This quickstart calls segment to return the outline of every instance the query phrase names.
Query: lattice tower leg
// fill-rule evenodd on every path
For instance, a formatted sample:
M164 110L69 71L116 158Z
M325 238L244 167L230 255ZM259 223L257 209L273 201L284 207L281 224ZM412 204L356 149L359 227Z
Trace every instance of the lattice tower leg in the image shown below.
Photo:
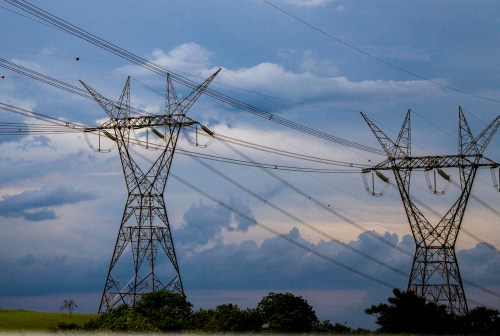
M131 117L130 94L130 76L127 80L118 102L108 99L86 84L82 84L108 115L110 119L101 126L107 136L117 143L123 171L128 191L128 195L107 276L100 305L99 312L103 313L116 306L123 305L133 306L142 294L162 289L166 289L184 295L184 293L163 195L181 127L194 124L194 121L186 117L187 112L221 70L219 69L181 100L177 97L170 74L167 78L164 115L147 115ZM131 155L129 145L131 129L151 128L165 140L165 148L147 172L143 171ZM152 127L165 127L165 135L163 135ZM132 255L128 260L124 254L131 251ZM111 128L114 132L114 137L108 133ZM123 259L127 259L123 268Z
M412 201L409 193L411 169L400 169L394 171L396 179L410 225L416 246L415 254L408 284L408 290L413 291L420 296L431 302L446 305L449 312L459 315L464 315L468 310L466 299L455 251L455 246L476 171L476 168L461 168L461 174L464 178L464 184L460 196L447 213L436 225L432 225Z
M127 131L121 130L116 133L119 140L117 141L128 190L128 196L121 223L101 301L99 312L104 314L108 309L125 304L132 307L142 294L162 289L166 289L184 295L184 293L163 195L172 157L172 149L167 147L145 175L130 155L125 140L128 136ZM131 250L132 257L130 261L129 270L125 273L130 274L130 265L133 269L131 277L122 276L123 268L118 267L120 259L124 259L123 253L127 250ZM166 264L170 264L170 271L164 272L167 265L163 264L160 273L157 269L157 259L159 252L166 256ZM162 281L166 276L167 282Z

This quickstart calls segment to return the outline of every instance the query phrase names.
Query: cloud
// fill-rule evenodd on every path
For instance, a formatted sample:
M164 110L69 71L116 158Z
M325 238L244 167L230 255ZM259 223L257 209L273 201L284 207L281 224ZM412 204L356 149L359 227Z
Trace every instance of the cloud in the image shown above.
M250 226L254 225L254 222L234 216L230 211L223 207L215 207L207 205L202 202L199 202L192 205L186 212L183 219L183 224L179 230L175 233L176 239L184 248L189 247L203 246L212 243L219 243L222 239L224 231L231 231L246 232ZM252 211L245 202L232 197L226 204L238 209L253 218Z
M169 69L173 69L181 71L186 71L190 73L197 72L204 70L210 65L211 52L199 45L193 42L189 42L178 46L167 52L164 51L159 48L155 48L149 56L147 56L148 60L153 63ZM150 76L153 74L148 70L135 65L128 65L117 70L117 71L136 76Z
M195 303L197 307L212 308L217 304L236 303L243 307L255 307L258 301L269 292L291 292L305 297L323 319L327 318L336 321L368 325L362 313L365 308L385 301L391 294L391 288L387 288L317 257L278 237L271 237L264 240L262 244L249 240L234 244L228 244L219 239L210 247L203 249L178 249L177 254L183 282L189 301ZM96 309L108 266L108 259L50 254L29 253L15 258L0 256L0 268L3 272L0 282L0 307L40 309L32 303L31 297L46 295L45 306L54 296L58 301L52 300L55 308L63 298L78 296L83 301L88 295L95 301L86 303L90 312ZM398 275L355 254L332 242L324 241L312 243L304 239L297 228L292 228L286 236L306 246L402 289L406 289L407 277ZM494 279L500 271L500 253L481 242L473 248L458 252L463 277L494 290L496 283ZM409 272L411 268L411 259L375 240L366 232L348 244L405 272ZM217 216L217 209L198 203L191 208L187 217L195 215L194 209L202 210L200 215L214 215L225 223L229 223L227 214ZM412 238L407 235L402 237L386 232L383 237L408 250L412 248ZM484 302L481 293L470 291L469 299ZM157 264L157 270L162 270L165 264ZM176 238L180 230L174 230L173 234ZM125 268L116 270L123 274ZM28 302L22 298L30 298Z
M441 91L427 81L421 80L408 80L404 81L390 80L371 80L353 81L343 76L333 76L328 74L337 72L335 67L330 63L317 66L318 62L313 59L312 55L307 55L302 66L307 71L299 72L293 72L280 65L268 62L259 64L252 67L234 70L226 69L220 75L220 80L234 87L240 87L241 83L245 83L246 87L253 91L291 100L313 103L319 102L323 104L332 103L336 105L345 104L357 106L402 103L407 103L422 99L422 97L431 97L439 95ZM260 103L252 103L258 106L268 102L268 97ZM268 110L276 109L276 105L271 105L264 107ZM444 82L439 79L432 79L436 82ZM238 91L231 94L238 95Z
M299 67L305 71L315 73L321 73L326 74L331 76L333 75L337 75L339 71L337 67L334 64L332 60L318 60L314 52L308 50L303 53L303 60Z
M248 91L253 91L290 100L313 103L317 102L352 105L358 107L366 105L384 105L404 102L406 104L427 97L437 97L442 90L425 80L379 80L375 79L354 81L345 76L339 75L340 71L331 59L319 59L313 51L305 50L302 54L302 61L300 65L300 71L293 71L282 65L270 62L263 62L249 67L232 69L222 67L223 71L216 77L216 82L225 84L224 91L229 89L228 95L247 102L249 97ZM179 69L189 69L189 73L196 73L200 76L205 77L213 73L213 68L210 67L212 53L196 43L184 43L168 52L156 48L148 58L153 62L168 68ZM131 65L119 69L128 74L147 76L154 76L151 72L136 65ZM258 95L253 95L254 99L260 100L248 103L258 106L266 105L264 109L271 111L276 109L276 104L269 104L269 98ZM431 78L435 82L446 84L444 80L437 78ZM242 87L244 82L243 91L233 89ZM199 77L195 81L202 81Z
M2 277L0 291L0 296L19 296L42 295L56 293L96 290L101 287L105 279L106 265L103 261L83 258L73 258L63 255L38 255L28 254L15 259L8 259L0 256L0 268L5 271Z
M234 244L226 244L220 241L211 247L188 255L182 255L180 263L186 287L194 289L259 289L272 288L279 289L300 288L304 289L363 290L367 288L377 289L386 288L379 284L303 250L278 237L272 237L266 239L261 245L249 240ZM389 283L395 287L406 289L408 278L348 250L331 241L321 241L315 244L308 241L302 237L298 228L293 228L286 236L304 245L368 275ZM495 286L500 268L500 254L480 243L472 249L459 251L459 262L463 278L485 286ZM380 242L367 233L363 233L348 244L354 248L408 274L411 269L412 258ZM395 234L386 232L383 238L409 251L414 251L413 239L408 234L400 238Z
M254 241L246 241L236 244L226 244L219 242L211 247L184 257L180 261L187 287L198 289L202 288L209 289L235 289L284 288L350 289L372 287L376 284L360 276L340 267L302 249L279 237L267 238L260 246ZM333 242L322 241L316 244L310 242L304 239L297 228L293 228L286 236L301 244L348 265L355 265L354 268L375 277L394 283L395 288L404 286L407 280L400 276L373 263L341 247ZM394 257L394 253L386 248L381 248L383 244L366 234L361 234L356 241L348 243L356 247L365 253L372 254L374 247L381 251L376 257L396 267L409 270L411 260L405 256ZM398 242L397 236L390 234L391 239Z
M25 191L20 194L14 195L6 195L0 202L0 216L7 217L21 217L28 221L40 221L53 219L57 218L55 212L52 208L62 206L68 204L74 204L94 199L93 195L87 192L77 191L71 188L57 187L58 188L42 187L41 189L35 190Z
M480 283L485 286L497 286L500 272L500 252L492 245L485 242L481 242L474 247L469 249L461 250L457 253L457 257L462 275L465 278L476 283Z

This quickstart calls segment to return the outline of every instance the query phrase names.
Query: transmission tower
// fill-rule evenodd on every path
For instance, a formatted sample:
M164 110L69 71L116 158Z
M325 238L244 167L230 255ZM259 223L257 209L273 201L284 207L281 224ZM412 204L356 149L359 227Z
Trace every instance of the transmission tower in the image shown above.
M467 303L455 251L455 246L475 176L479 167L496 168L499 164L483 156L483 152L499 127L500 121L498 116L476 137L472 135L461 108L459 108L459 155L411 157L411 143L410 110L407 114L396 141L391 140L388 136L362 113L363 117L387 155L387 159L379 164L365 170L365 173L387 170L393 171L414 239L416 247L412 268L408 284L408 290L413 292L431 302L446 305L449 312L459 315L463 315L468 312ZM461 193L456 201L436 225L432 225L414 203L410 195L410 181L411 171L439 169L441 175L449 179L440 168L458 168L461 182Z
M99 308L99 313L105 313L108 309L122 305L133 306L142 294L165 289L184 295L183 287L164 199L164 192L180 130L184 126L192 125L196 122L186 116L187 112L219 72L219 70L199 85L182 100L178 99L171 78L167 76L165 107L165 113L160 115L152 115L134 116L130 103L130 77L128 78L118 101L114 101L103 96L89 86L82 82L84 86L110 118L97 129L117 144L127 188L128 194ZM130 143L131 133L144 128L151 129L154 133L165 141L165 145L155 162L146 170L141 168L132 156ZM161 127L165 132L160 132L155 127Z

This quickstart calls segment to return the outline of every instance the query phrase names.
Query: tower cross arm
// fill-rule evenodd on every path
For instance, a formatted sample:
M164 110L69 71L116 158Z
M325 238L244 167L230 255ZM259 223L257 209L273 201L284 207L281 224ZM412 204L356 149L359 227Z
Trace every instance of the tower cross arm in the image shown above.
M120 108L120 103L112 100L104 96L84 82L80 80L80 82L89 93L92 97L111 118L115 117L115 110L116 110Z
M489 143L497 131L500 126L500 116L498 116L475 138L474 138L465 118L465 116L461 108L459 110L459 149L461 154L482 154Z
M399 134L396 141L394 141L388 136L374 123L363 113L361 112L362 116L388 157L389 159L400 158L406 157L411 155L411 142L410 121L410 109L407 114Z
M173 126L188 126L193 125L199 123L192 119L187 117L183 114L175 114L167 115L163 115L153 115L132 117L120 118L113 118L109 119L105 122L98 128L104 130L110 130L116 127L128 127L132 129L138 129L148 127Z
M444 156L428 156L414 157L394 158L390 158L370 168L366 168L364 171L366 172L374 170L397 170L401 169L416 170L422 169L443 168L478 167L495 167L499 165L498 163L480 155L448 155Z
M207 88L211 82L212 82L222 69L220 68L215 72L202 83L200 84L188 95L179 103L180 113L186 113L201 95Z

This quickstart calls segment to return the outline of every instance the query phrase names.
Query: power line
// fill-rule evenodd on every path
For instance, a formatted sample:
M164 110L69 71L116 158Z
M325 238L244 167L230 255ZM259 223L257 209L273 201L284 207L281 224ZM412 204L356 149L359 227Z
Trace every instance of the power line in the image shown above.
M317 228L287 211L273 203L273 202L259 195L235 180L199 159L193 157L194 160L212 172L245 192L270 207L296 222L297 223L304 226L328 239L333 242L373 262L403 276L407 276L408 274L378 259L335 238L331 235Z
M223 207L235 214L262 228L276 236L287 241L292 244L327 261L365 278L388 288L395 288L394 285L365 273L335 259L313 249L281 233L243 213L235 208L217 199L211 195L173 173L170 173L173 178L210 200L222 207Z
M340 39L329 33L311 24L295 15L294 15L280 7L266 0L261 0L270 6L275 9L317 32L329 38L334 40L355 51L399 71L420 79L432 84L458 93L469 96L477 98L494 102L500 103L500 100L475 94L447 85L443 84L427 78L416 73L410 71L369 53L345 41Z
M312 196L306 193L289 182L268 170L263 170L270 176L279 181L285 185L289 188L296 192L323 209L331 213L357 228L388 246L399 251L400 252L409 256L413 257L412 253L388 241L381 236L372 231L369 231L361 225L357 223L336 211L330 207L325 205L321 202ZM485 288L471 282L467 280L467 283L473 285L477 288L479 288L490 294L500 297L500 294L491 291ZM247 160L251 161L251 159L247 156L233 147L229 144L226 144L226 146L234 151Z
M294 216L265 199L259 196L240 184L206 164L200 161L199 153L183 151L183 153L192 157L209 169L220 176L224 178L248 193L255 197L299 223L322 235L354 252L395 272L401 275L406 275L405 273L395 268L384 262L377 259L338 240L295 216ZM41 126L38 124L1 123L9 127L18 127L23 126L28 129L34 125L44 132L55 130L59 133L63 133L62 128L67 134L67 128L71 128L71 132L81 132L87 129L81 125L71 123L46 116L42 114L16 108L11 105L0 103L0 107L15 113L25 116L45 121L51 123L51 126ZM499 295L471 282L466 282L470 285L494 295ZM265 165L256 163L252 160L247 161L261 168L266 168ZM135 139L132 143L142 144L140 140ZM211 159L224 159L213 155ZM365 230L369 235L372 232ZM241 155L241 152L237 152Z
M282 234L268 226L258 221L230 205L219 200L215 197L170 171L170 176L201 195L222 207L228 210L242 218L262 228L276 236L287 241L292 244L312 254L349 271L391 289L396 287L394 285L370 275L324 254L293 239L286 235ZM140 153L132 149L131 149L136 155L141 157L146 161L150 162L151 161Z
M274 116L266 112L266 116L269 120L278 119L280 118L276 116ZM356 148L356 147L354 147L353 143L347 142L349 143L345 143L337 142L350 147ZM342 140L348 141L344 139L337 138L337 140L340 139L339 141L344 141ZM297 125L301 126L302 125L296 124ZM284 120L287 122L290 122L288 121ZM362 148L360 147L361 148L357 148L358 149ZM358 145L360 144L355 144ZM234 104L233 106L235 106Z
M279 176L268 170L264 170L264 172L280 182L292 190L323 209L332 214L363 232L369 235L383 243L409 256L412 256L412 254L398 246L384 239L384 238L372 231L367 230L366 228L343 215L339 212L335 210L330 207L325 205L320 201ZM249 161L253 161L249 157L231 145L226 143L225 146L244 158Z
M0 135L17 135L42 134L92 133L95 134L99 131L99 128L88 127L83 125L61 120L42 114L30 111L4 103L0 102L0 108L16 114L46 122L47 124L0 122ZM203 159L245 166L251 166L277 170L316 173L359 173L361 167L348 163L305 156L295 153L284 151L283 155L311 162L311 158L316 159L314 162L325 163L331 165L338 165L353 168L351 169L330 169L307 167L289 166L241 160L178 149L180 153L188 156L197 157ZM134 143L146 148L155 149L161 149L165 146L147 142L137 139L130 139ZM272 151L280 156L280 150L265 146L262 147L264 151ZM259 151L261 146L249 142L244 143ZM219 140L223 141L224 136L220 136Z
M167 69L133 53L121 48L78 27L25 1L19 0L4 0L12 5L74 36L84 40L94 45L160 75L165 76L169 74L174 81L193 89L198 85L196 83ZM265 119L313 136L345 146L380 155L385 154L382 150L361 144L329 134L325 133L272 114L228 96L212 89L207 88L205 94L213 98L222 102Z

